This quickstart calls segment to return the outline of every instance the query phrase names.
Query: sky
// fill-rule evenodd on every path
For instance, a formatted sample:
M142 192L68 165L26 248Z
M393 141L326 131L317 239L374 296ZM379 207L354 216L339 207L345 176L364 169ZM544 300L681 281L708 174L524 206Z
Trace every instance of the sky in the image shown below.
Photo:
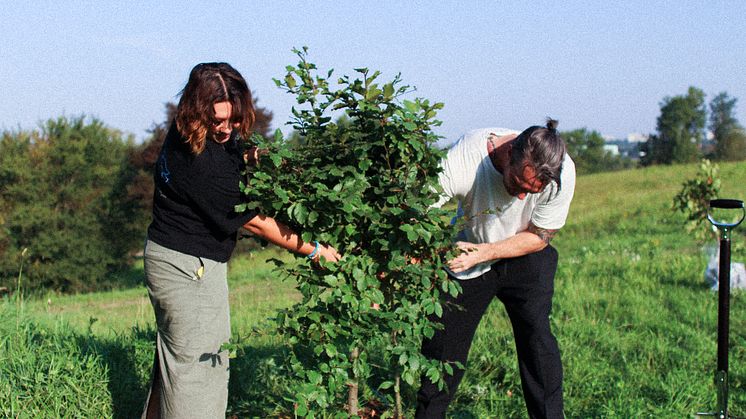
M654 133L663 98L686 94L690 85L704 90L708 101L723 90L738 100L736 117L746 125L746 2L740 1L504 1L253 1L38 1L30 2L5 2L0 8L0 131L35 129L46 119L87 115L143 141L154 124L163 121L166 102L176 102L192 67L199 62L226 61L242 73L261 105L273 112L273 126L288 134L293 97L276 87L272 78L284 78L286 66L298 63L292 48L309 47L309 59L324 73L332 68L335 75L354 75L353 68L364 67L382 72L381 81L391 81L399 72L404 83L417 89L406 98L420 97L446 104L437 117L444 123L435 129L446 144L472 128L505 127L519 130L544 122L547 116L558 119L560 131L586 127L611 137L624 138L630 133Z

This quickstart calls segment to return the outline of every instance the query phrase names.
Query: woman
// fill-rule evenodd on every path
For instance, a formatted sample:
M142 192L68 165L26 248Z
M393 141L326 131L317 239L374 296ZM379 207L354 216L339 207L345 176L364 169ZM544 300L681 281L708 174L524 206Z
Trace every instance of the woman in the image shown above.
M220 347L230 339L230 322L227 280L227 263L235 247L238 230L242 227L276 245L316 260L321 257L334 262L341 256L333 248L305 242L292 230L270 218L251 211L236 213L233 208L242 200L239 188L240 173L246 159L237 149L236 136L248 137L255 119L250 91L243 77L227 63L204 63L194 67L182 92L174 121L169 130L156 166L153 214L145 249L145 277L158 328L152 385L142 417L185 418L225 417L228 383L228 355Z

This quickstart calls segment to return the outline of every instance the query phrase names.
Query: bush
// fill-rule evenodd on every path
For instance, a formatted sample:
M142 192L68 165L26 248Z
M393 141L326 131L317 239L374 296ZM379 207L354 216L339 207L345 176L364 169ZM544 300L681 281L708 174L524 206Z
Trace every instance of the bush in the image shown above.
M378 84L379 73L357 68L360 79L341 76L336 91L330 85L331 70L325 77L317 74L315 65L307 61L304 48L298 66L288 66L286 77L277 84L296 97L300 108L293 108L294 126L301 138L291 141L260 141L260 147L270 150L252 174L246 191L249 205L301 231L305 241L316 240L334 245L345 257L338 263L316 268L305 259L284 267L285 274L297 280L302 301L279 315L280 330L293 345L292 370L301 383L294 390L297 415L304 416L328 410L341 410L346 400L348 414L356 414L357 393L362 395L371 388L380 390L378 402L391 403L390 390L400 400L400 384L413 385L422 373L436 381L455 367L424 359L419 350L422 337L434 334L433 316L441 316L440 293L458 293L458 286L448 279L442 267L452 242L452 230L443 211L430 208L438 198L437 179L442 152L431 146L438 138L430 128L439 123L433 118L442 105L421 99L398 101L410 88L401 85L398 77L389 83ZM346 114L339 124L332 122L331 110ZM411 263L413 257L425 262ZM342 396L350 389L349 399Z
M720 190L721 181L719 175L719 166L704 158L700 163L696 176L694 178L686 180L682 185L682 190L673 197L673 209L682 212L686 217L686 228L688 232L693 234L696 239L703 242L710 238L716 238L716 235L712 227L707 218L710 200L717 198Z

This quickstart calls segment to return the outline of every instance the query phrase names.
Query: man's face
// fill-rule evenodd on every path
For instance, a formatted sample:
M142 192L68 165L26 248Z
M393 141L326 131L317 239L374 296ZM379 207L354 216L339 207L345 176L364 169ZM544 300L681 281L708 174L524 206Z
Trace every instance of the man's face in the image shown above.
M530 193L539 193L544 189L545 185L537 178L535 169L529 164L524 163L516 166L508 165L508 169L504 173L503 180L505 188L510 195L516 197L521 200L525 199L526 195Z

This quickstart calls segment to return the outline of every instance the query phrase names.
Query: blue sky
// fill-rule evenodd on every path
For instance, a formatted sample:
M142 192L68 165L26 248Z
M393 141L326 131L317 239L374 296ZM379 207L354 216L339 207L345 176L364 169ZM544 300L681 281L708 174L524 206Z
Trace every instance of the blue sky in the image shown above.
M736 116L746 125L746 1L542 1L538 2L500 1L281 1L251 2L43 1L3 4L0 31L0 130L32 129L47 118L87 114L143 140L147 129L164 118L164 103L175 100L194 64L206 61L228 61L243 74L262 105L274 113L274 127L289 133L287 122L294 99L276 87L271 79L284 77L284 67L297 61L290 49L308 45L311 60L324 70L333 68L336 75L349 74L358 66L381 70L386 81L400 72L405 83L418 88L414 95L446 103L439 115L444 124L436 131L450 141L469 129L497 125L521 130L550 116L560 120L560 130L587 127L618 138L632 132L653 133L663 97L684 94L692 84L706 91L708 101L722 90L739 99Z

